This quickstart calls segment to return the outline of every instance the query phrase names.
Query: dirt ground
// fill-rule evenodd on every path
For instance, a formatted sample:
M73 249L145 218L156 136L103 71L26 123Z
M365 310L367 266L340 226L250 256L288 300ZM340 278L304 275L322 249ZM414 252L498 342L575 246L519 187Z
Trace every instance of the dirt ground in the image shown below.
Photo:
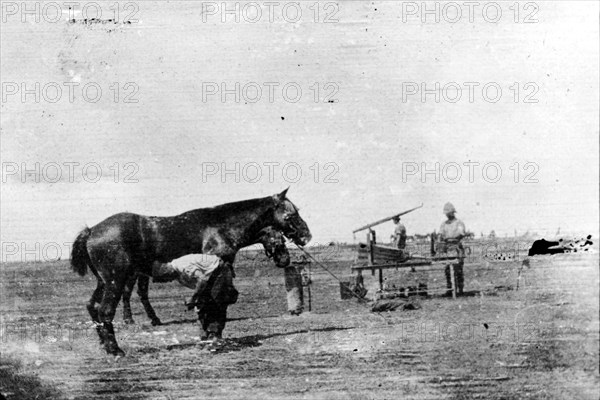
M67 260L50 263L14 263L2 265L1 391L8 399L27 398L199 399L397 399L481 398L490 399L599 399L599 277L598 254L543 256L532 260L529 268L524 267L517 291L517 279L520 262L479 262L465 265L467 296L456 300L435 295L415 300L421 307L417 310L372 313L369 304L360 304L355 300L340 300L339 283L317 267L313 266L312 311L297 317L287 316L282 272L268 263L239 263L236 267L240 301L231 307L225 345L216 351L198 343L199 332L194 313L185 311L182 301L191 291L176 284L151 284L150 298L165 326L151 327L135 294L132 298L135 325L123 325L120 306L115 324L119 342L128 355L118 360L104 354L84 306L95 285L93 275L82 278L71 272ZM444 272L439 268L424 272L386 271L387 284L427 279L430 288L443 286ZM338 259L325 264L340 277L350 276L350 260ZM10 385L10 376L26 383ZM368 273L364 278L371 283L377 280Z

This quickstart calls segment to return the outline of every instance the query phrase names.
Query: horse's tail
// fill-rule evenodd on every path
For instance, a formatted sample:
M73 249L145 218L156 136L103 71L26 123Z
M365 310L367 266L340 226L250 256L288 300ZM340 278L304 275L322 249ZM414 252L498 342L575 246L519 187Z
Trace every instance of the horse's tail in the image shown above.
M77 273L81 276L85 275L89 265L91 268L91 261L87 249L87 241L91 233L91 229L87 227L78 234L78 235L74 242L71 253L71 266L73 271Z

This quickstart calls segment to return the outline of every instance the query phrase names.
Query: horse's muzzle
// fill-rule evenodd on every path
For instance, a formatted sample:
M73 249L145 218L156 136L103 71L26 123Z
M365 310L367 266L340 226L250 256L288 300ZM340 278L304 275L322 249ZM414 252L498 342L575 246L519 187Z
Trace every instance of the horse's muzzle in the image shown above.
M298 245L303 246L309 243L312 238L312 235L310 234L303 236L294 239L294 243L295 243Z

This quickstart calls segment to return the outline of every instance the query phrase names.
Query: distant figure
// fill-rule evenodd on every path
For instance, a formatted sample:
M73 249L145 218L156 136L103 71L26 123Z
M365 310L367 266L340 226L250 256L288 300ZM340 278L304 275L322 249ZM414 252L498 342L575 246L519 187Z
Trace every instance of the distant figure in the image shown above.
M564 253L565 249L560 247L560 242L556 241L547 241L544 239L539 240L535 240L528 252L528 256L540 255L547 254L557 254Z
M446 253L456 251L459 261L458 263L453 265L456 288L459 296L463 294L464 282L463 268L465 255L465 251L461 241L465 237L466 232L464 223L455 217L456 210L454 206L449 202L444 205L443 211L447 218L447 220L441 224L439 235L441 242L441 252ZM447 265L445 269L448 290L446 294L451 295L451 291L452 287L450 271L450 265Z
M406 245L407 234L405 226L400 222L400 217L394 217L392 220L396 226L394 231L393 238L394 245L400 250L404 250Z
M534 241L528 252L528 256L533 256L537 255L569 253L586 252L590 250L593 244L592 240L592 235L588 235L585 239L583 238L566 242L562 238L557 241L547 241L544 239Z

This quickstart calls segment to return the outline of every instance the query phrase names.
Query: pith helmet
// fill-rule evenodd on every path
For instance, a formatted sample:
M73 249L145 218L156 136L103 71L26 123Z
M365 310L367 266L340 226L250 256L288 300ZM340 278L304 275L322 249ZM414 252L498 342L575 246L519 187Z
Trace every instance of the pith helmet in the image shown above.
M452 212L456 212L456 210L452 203L449 202L444 205L443 212L445 214Z

